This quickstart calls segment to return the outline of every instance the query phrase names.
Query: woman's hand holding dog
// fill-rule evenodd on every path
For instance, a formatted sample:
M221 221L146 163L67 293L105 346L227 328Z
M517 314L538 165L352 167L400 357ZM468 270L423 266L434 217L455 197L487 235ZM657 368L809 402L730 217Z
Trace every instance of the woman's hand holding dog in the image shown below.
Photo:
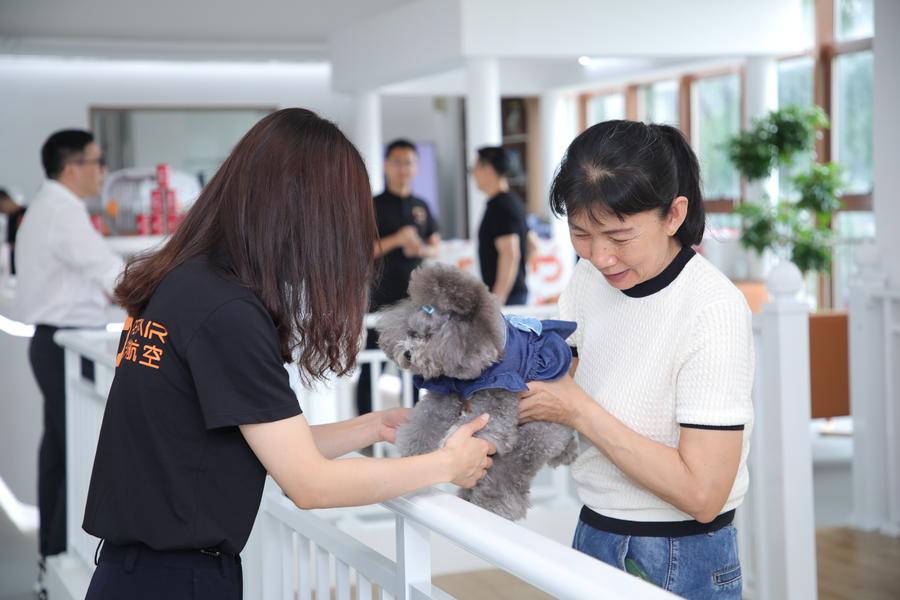
M489 455L494 454L496 450L492 443L472 436L485 426L489 419L489 414L484 414L479 417L460 426L447 440L444 446L439 452L444 452L449 459L450 473L449 480L456 485L466 488L473 488L486 474L488 468L494 463Z
M391 443L396 443L396 436L397 428L407 422L412 411L410 408L394 408L376 412L379 418L376 422L376 437L377 441L383 441Z
M521 393L519 423L522 424L534 421L546 421L558 423L577 429L580 411L585 402L592 402L590 398L574 381L570 374L566 375L555 381L535 381L528 383L528 391Z

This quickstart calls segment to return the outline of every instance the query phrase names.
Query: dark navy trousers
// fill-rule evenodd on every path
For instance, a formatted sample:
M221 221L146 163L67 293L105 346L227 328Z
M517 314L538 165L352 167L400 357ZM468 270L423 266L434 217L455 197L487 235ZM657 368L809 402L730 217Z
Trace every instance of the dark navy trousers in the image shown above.
M105 543L100 553L98 564L93 576L85 600L241 600L243 584L240 557L221 554L217 556L200 550L160 552L141 545L117 546Z

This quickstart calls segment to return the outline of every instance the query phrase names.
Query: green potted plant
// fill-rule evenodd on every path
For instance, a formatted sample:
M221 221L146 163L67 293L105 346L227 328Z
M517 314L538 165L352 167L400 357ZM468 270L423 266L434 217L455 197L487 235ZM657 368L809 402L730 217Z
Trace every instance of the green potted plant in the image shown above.
M830 271L834 235L831 227L833 215L840 207L841 171L835 163L818 164L813 162L808 170L795 175L791 179L799 197L790 199L781 197L774 203L763 191L735 209L741 218L741 246L755 251L761 256L769 249L780 258L790 260L804 273ZM816 139L829 125L826 115L819 107L788 106L753 121L751 127L730 138L726 144L726 151L730 160L750 184L768 177L774 169L793 165L799 156L813 154Z

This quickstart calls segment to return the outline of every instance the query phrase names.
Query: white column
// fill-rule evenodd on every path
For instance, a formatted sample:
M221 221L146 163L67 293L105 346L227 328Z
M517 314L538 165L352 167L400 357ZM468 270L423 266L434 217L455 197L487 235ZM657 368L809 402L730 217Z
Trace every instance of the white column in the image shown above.
M773 302L766 305L758 317L760 332L757 343L757 379L754 394L756 417L753 444L752 486L754 486L755 555L758 571L755 580L760 598L816 598L817 580L810 427L810 400L808 306L796 298L803 284L802 274L793 263L782 262L773 269L767 283Z
M471 167L477 156L477 148L484 146L500 146L502 141L501 103L498 60L491 57L469 58L466 67L466 147L467 165ZM484 209L485 197L476 187L473 180L469 176L468 189L468 208L469 238L475 239Z
M874 10L874 32L876 49L874 53L874 103L873 126L874 196L874 210L876 222L876 234L881 257L900 257L900 204L897 200L897 191L900 187L900 169L896 168L900 153L900 69L900 3L895 0L876 0ZM888 260L884 266L892 289L900 289L900 260Z
M365 162L374 195L383 191L383 152L381 106L379 93L372 91L367 91L357 95L355 105L355 113L353 133L353 140Z
M887 443L886 395L884 374L886 365L883 350L884 321L883 301L876 297L885 290L885 277L880 268L877 248L872 244L863 244L856 248L854 258L859 270L850 282L849 315L850 398L853 423L853 460L852 465L853 499L852 521L854 526L866 530L879 530L888 522L888 463L886 459Z
M746 100L746 113L747 121L744 125L749 127L753 119L764 117L770 111L778 108L777 83L777 61L772 57L752 57L747 60L745 70L745 85L744 96ZM747 190L748 199L752 201L762 198L763 193L768 194L773 203L778 197L778 174L776 169L770 177L750 183Z
M549 192L554 176L569 145L576 135L576 125L565 95L557 90L549 90L540 95L540 116L543 193L544 199L549 199ZM553 239L557 245L563 269L562 273L563 281L568 281L574 266L575 252L570 241L566 217L557 218L550 214Z

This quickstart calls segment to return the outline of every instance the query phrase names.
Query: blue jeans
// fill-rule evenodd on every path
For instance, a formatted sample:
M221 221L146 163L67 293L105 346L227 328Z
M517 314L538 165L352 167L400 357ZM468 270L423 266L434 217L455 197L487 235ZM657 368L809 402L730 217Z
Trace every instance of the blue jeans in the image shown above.
M736 530L733 525L728 525L714 532L682 537L644 537L619 535L605 532L579 521L573 541L573 548L622 570L627 570L633 574L638 570L654 584L682 597L692 600L740 600L742 589L741 567L738 558Z

